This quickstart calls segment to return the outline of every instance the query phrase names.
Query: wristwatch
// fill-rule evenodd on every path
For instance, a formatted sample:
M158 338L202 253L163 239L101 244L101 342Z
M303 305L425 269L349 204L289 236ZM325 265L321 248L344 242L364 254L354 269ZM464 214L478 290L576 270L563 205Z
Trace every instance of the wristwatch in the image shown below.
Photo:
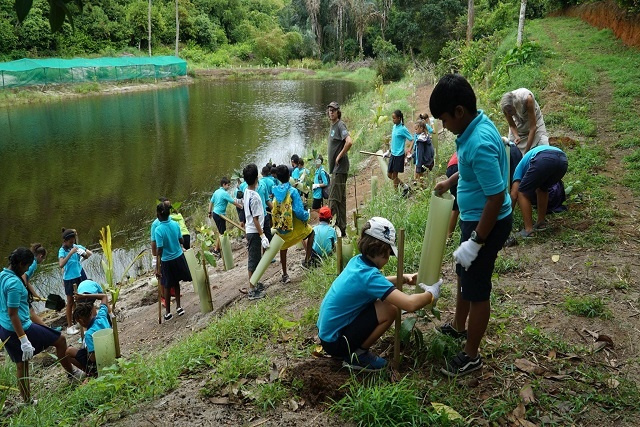
M475 229L471 232L470 239L470 240L481 245L484 245L484 240L480 238Z

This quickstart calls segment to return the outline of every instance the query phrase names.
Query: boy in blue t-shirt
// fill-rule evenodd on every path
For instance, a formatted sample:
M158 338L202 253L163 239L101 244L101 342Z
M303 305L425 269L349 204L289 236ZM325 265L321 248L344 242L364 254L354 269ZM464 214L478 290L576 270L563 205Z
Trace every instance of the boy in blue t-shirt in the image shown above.
M319 209L319 224L313 227L314 233L314 240L312 250L312 262L315 264L321 263L322 259L327 257L334 252L337 236L334 228L329 223L332 217L332 213L329 207L324 206Z
M433 116L441 120L444 127L456 135L456 149L458 160L458 174L457 199L460 212L461 244L453 253L458 277L456 310L454 320L442 326L439 331L450 336L467 338L464 349L440 370L447 376L463 375L482 368L482 360L478 352L479 346L490 318L490 306L491 280L498 251L502 248L509 235L512 225L511 201L509 197L507 156L502 139L495 126L482 110L477 110L475 93L465 78L457 74L448 74L441 78L431 94L430 109ZM448 190L448 180L437 184L434 190L438 195Z
M321 343L325 352L335 357L343 358L343 365L356 370L374 371L384 368L387 364L386 360L368 351L389 328L395 320L399 308L411 312L437 301L442 280L430 286L418 284L425 292L407 295L395 287L397 276L384 277L380 271L388 262L391 255L397 256L395 241L395 228L391 222L381 217L372 217L363 228L358 243L360 254L351 259L340 275L336 278L322 301L317 324ZM418 274L404 275L403 283L416 285Z
M230 180L226 177L222 177L220 184L220 188L213 193L208 206L208 217L213 219L220 234L222 235L226 230L226 221L219 215L226 215L227 204L234 204L238 208L242 208L242 205L232 198L228 192L230 185ZM220 242L218 238L213 254L219 257L220 255Z
M184 310L181 306L180 291L180 280L193 281L183 251L183 241L181 232L178 223L169 218L171 207L163 203L157 204L157 216L160 221L155 230L155 237L157 248L157 260L156 275L163 285L166 312L164 316L165 321L171 320L173 316L170 309L171 288L175 288L175 296L177 308L176 311L179 316L184 315Z
M327 187L329 183L328 179L328 175L322 166L323 162L323 155L318 155L316 162L316 170L314 175L314 179L312 187L313 200L312 205L312 209L316 210L320 209L323 205L323 188Z
M81 261L92 255L92 252L83 246L75 244L76 240L76 231L73 229L62 229L63 244L59 250L58 256L59 260L59 267L63 269L63 277L64 289L66 297L66 313L67 327L66 331L69 336L77 333L80 331L73 325L72 314L75 302L73 297L74 293L74 285L79 285L80 282L88 278L81 265Z
M111 328L111 323L109 317L109 312L107 295L102 293L83 294L90 301L79 302L74 310L73 317L86 331L84 335L84 347L80 349L69 347L67 348L66 355L72 364L81 369L88 375L96 376L97 372L93 334L99 330ZM96 314L93 302L95 299L101 299L101 304ZM84 290L89 290L89 283ZM93 289L97 289L95 286L91 285Z

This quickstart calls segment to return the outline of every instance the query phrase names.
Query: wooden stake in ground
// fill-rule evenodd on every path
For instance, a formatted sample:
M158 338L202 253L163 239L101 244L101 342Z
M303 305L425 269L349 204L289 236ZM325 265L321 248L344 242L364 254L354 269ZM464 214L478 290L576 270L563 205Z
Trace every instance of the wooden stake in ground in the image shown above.
M81 340L84 342L84 328L80 325L78 323L78 328L79 326ZM74 295L77 295L78 293L77 291L78 285L76 284L73 285L74 291ZM73 305L77 305L77 301L76 303Z
M30 402L31 400L30 381L29 362L28 360L23 362L23 377L19 381L19 387L22 389L24 398L26 402Z
M363 154L376 156L383 157L383 154L379 153L370 152L360 150L362 151L358 151Z
M401 293L403 289L404 273L403 259L404 257L404 245L405 229L398 229L397 248L398 251L397 256L397 270L396 287ZM394 340L394 356L393 358L394 366L397 370L400 362L400 340L401 318L401 309L398 308L396 316Z
M158 291L158 323L161 324L162 322L162 291L161 286L157 278L153 277L151 280L151 285L157 287Z
M222 214L219 215L219 216L226 221L230 223L241 230L245 230L243 226L238 223L234 221Z
M338 276L342 271L343 269L342 254L342 236L338 236L337 238L336 249L336 256L337 272Z

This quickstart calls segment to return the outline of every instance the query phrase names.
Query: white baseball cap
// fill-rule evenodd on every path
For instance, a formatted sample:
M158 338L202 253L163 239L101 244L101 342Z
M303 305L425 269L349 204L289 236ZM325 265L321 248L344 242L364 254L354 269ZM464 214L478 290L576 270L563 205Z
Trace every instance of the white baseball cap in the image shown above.
M370 224L370 228L364 231L366 234L390 245L392 254L397 257L397 248L395 244L396 236L395 228L391 222L385 218L381 217L373 217L367 222Z

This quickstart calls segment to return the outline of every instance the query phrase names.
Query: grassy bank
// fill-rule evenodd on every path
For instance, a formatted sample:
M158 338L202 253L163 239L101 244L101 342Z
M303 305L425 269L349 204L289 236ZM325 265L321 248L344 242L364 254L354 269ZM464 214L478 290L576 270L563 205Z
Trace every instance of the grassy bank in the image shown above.
M480 425L485 423L508 424L524 418L539 425L634 425L640 410L637 370L640 358L634 350L604 359L604 351L596 352L583 336L580 340L568 325L593 319L605 331L635 320L618 317L621 305L637 297L637 285L629 272L615 270L619 279L612 282L613 272L590 270L598 254L616 249L621 237L610 224L617 217L611 205L613 184L634 187L639 178L635 164L640 126L633 116L638 106L638 52L624 48L606 31L599 31L576 20L555 18L527 23L528 35L542 47L535 61L511 68L507 79L479 87L479 107L485 109L504 131L504 121L497 111L496 101L505 90L523 86L533 90L543 107L549 131L568 155L570 167L564 183L573 188L569 195L570 210L554 220L557 232L514 251L500 252L495 271L491 322L481 349L487 367L481 377L452 381L438 374L444 360L457 352L460 344L434 332L431 316L419 311L414 331L405 339L399 381L390 381L387 374L351 378L343 390L345 397L329 404L334 414L355 425ZM203 331L171 346L163 354L122 361L119 369L79 387L48 384L46 393L37 392L40 403L1 421L5 425L95 424L135 409L140 404L160 397L191 377L208 379L198 392L205 396L214 396L232 384L245 392L246 399L262 414L281 409L285 401L302 393L301 384L295 380L256 381L270 376L271 362L282 359L293 364L310 360L315 347L312 337L321 299L335 277L335 260L330 260L301 283L305 307L294 313L290 308L300 306L300 294L285 294L245 306L234 306ZM353 165L364 160L359 150L374 151L380 148L391 126L389 122L377 127L379 114L387 116L395 109L413 113L416 86L429 76L417 76L361 94L343 108L343 115L358 142L351 157ZM418 192L410 199L402 198L387 185L366 206L363 216L381 215L406 231L405 271L417 271L430 192ZM530 283L529 276L548 263L550 254L573 252L577 261L565 277L550 284ZM454 245L447 246L445 256L446 280L438 307L451 311L454 303L451 255ZM442 175L453 148L453 137L440 142L440 156L433 175ZM435 411L433 401L454 408L465 420L451 420ZM618 156L624 159L625 173L604 175L602 170ZM0 369L2 384L14 384L12 364ZM522 390L529 387L536 401L523 404ZM565 287L562 283L584 275L588 282ZM529 373L520 361L528 360L543 370ZM384 273L394 275L396 260L392 258ZM375 350L384 351L391 340L389 334ZM514 39L512 34L497 51L499 56ZM616 140L615 146L602 147L601 140ZM516 228L522 222L516 213Z

